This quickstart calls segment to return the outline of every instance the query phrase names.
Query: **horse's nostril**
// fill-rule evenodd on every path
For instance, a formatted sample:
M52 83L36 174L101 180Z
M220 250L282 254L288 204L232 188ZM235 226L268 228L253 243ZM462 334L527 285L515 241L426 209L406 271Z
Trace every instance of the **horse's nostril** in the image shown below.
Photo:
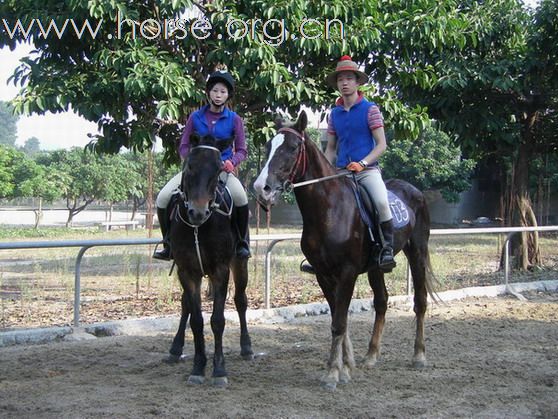
M262 189L266 192L271 192L271 187L269 185L264 185L266 186Z

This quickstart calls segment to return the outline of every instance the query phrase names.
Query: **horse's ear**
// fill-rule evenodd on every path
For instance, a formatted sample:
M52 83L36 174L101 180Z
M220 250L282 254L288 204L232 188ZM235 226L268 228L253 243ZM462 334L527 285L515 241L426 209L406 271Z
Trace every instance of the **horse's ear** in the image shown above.
M279 130L284 124L284 120L281 116L277 115L274 121L276 130Z
M190 143L190 148L198 146L201 140L201 138L198 133L194 132L190 135L189 141Z
M228 138L228 139L217 141L216 140L216 145L217 147L221 152L225 150L232 145L234 138Z
M305 110L301 111L295 124L294 127L298 132L303 132L306 128L308 123L308 119Z

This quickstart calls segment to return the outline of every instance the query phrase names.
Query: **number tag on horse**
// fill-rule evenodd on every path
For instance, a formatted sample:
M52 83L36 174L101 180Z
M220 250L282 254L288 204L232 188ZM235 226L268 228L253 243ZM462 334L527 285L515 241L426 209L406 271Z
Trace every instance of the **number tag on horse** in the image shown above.
M410 219L409 214L407 207L403 201L397 196L392 192L388 190L388 200L390 209L393 219L392 221L394 228L401 228L408 224Z

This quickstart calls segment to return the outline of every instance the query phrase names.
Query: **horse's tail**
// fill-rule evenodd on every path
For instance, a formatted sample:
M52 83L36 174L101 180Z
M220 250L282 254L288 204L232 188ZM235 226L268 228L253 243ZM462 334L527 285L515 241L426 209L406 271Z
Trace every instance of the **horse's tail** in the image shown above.
M429 248L430 228L431 227L430 218L428 207L423 194L422 199L422 204L418 209L416 215L416 224L415 228L419 231L424 239L422 245L424 254L425 274L425 286L428 294L434 302L441 302L441 299L435 290L436 286L440 286L440 282L435 275L432 267Z
M442 301L435 289L435 285L439 286L441 285L439 281L435 275L431 264L430 253L427 247L427 251L425 263L425 283L426 289L433 302L438 303Z

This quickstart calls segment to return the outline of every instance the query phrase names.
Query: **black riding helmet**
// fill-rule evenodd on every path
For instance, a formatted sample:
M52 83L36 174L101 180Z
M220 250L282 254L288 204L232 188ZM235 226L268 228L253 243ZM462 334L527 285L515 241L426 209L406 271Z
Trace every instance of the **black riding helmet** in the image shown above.
M230 98L233 96L235 87L235 80L229 72L223 70L219 70L212 73L209 77L206 83L206 91L208 94L215 84L220 82L226 85L228 89L229 97Z

